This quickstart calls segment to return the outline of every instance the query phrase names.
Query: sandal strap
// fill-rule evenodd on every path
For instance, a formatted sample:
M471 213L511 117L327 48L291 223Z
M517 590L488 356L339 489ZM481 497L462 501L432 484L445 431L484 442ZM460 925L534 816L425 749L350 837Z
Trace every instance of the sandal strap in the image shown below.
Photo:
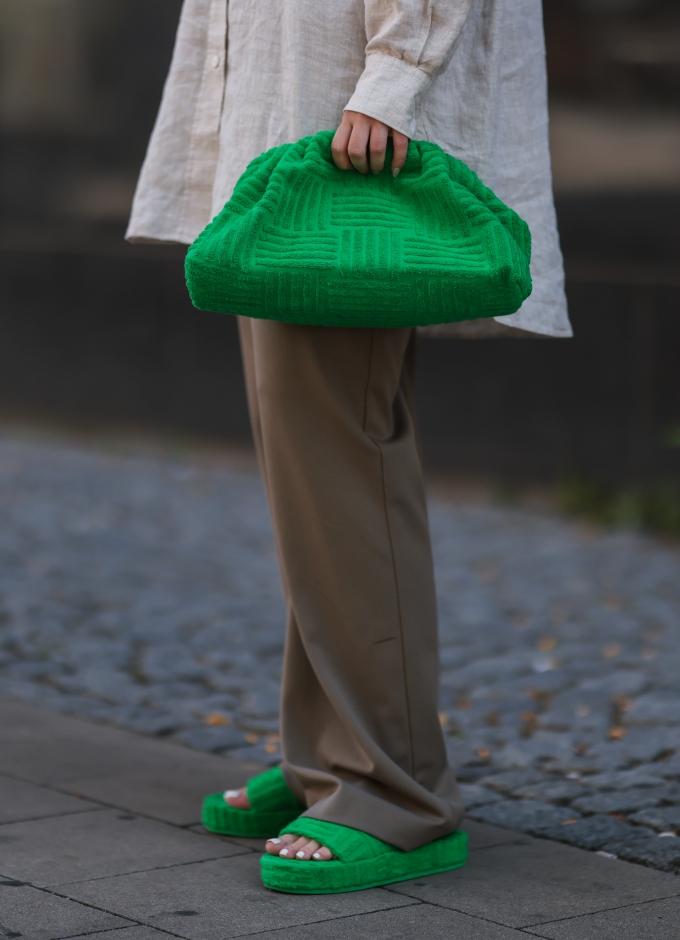
M395 847L362 830L342 824L305 815L301 815L282 828L277 835L293 833L312 839L329 848L336 859L344 861L358 861L377 857L391 850L398 851Z
M297 797L289 787L279 766L274 766L248 779L246 783L246 791L251 808L258 811L294 809L298 808L302 805Z

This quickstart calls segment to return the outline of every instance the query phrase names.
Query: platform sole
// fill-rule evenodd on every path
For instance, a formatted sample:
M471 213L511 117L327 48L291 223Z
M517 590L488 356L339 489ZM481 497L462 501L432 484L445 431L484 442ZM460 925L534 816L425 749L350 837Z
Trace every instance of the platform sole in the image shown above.
M356 861L328 860L299 860L287 859L271 854L261 856L260 863L262 883L269 889L289 893L311 894L322 893L340 893L376 887L453 870L464 866L468 856L468 839L466 831L459 830L411 851L404 851L394 848L379 856Z
M280 829L298 816L301 809L292 809L284 811L243 809L235 807L230 807L225 803L224 807L219 806L212 795L204 799L201 811L201 823L208 830L216 834L255 838L267 838L276 836Z

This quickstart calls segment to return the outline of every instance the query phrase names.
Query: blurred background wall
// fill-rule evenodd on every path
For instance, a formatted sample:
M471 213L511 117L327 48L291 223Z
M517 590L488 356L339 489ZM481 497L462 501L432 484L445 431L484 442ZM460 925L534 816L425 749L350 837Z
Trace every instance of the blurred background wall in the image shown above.
M123 239L134 188L168 69L180 6L179 0L4 0L0 6L0 142L1 270L0 420L101 430L122 428L250 444L235 321L231 316L194 311L183 282L183 245L129 245ZM574 339L482 340L422 339L419 354L419 406L428 466L444 473L512 482L560 480L573 473L606 481L675 479L680 465L680 283L678 218L680 205L680 6L676 0L546 0L544 7L549 67L554 178Z

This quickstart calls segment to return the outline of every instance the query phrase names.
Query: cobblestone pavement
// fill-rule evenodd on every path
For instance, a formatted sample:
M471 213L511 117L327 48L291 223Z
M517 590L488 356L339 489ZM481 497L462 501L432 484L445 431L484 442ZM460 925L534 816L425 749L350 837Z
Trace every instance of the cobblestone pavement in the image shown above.
M264 490L251 455L153 448L141 443L92 445L78 440L5 431L0 440L0 684L2 694L239 759L278 761L277 710L284 609ZM440 608L442 684L440 716L471 817L670 871L680 871L680 553L676 548L630 532L611 532L529 508L454 502L437 495L429 498Z

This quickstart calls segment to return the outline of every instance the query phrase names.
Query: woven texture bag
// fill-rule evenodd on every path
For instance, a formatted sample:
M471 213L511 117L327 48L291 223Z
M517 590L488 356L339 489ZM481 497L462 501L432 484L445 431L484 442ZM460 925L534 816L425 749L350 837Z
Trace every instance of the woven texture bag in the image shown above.
M528 225L516 212L504 204L464 162L450 155L432 141L410 140L405 164L396 179L391 176L392 138L388 138L385 166L379 175L336 168L330 149L335 130L324 130L266 150L250 162L234 186L231 198L188 247L185 258L185 280L192 304L198 309L312 325L382 327L416 326L514 313L531 291L530 261L531 239Z

